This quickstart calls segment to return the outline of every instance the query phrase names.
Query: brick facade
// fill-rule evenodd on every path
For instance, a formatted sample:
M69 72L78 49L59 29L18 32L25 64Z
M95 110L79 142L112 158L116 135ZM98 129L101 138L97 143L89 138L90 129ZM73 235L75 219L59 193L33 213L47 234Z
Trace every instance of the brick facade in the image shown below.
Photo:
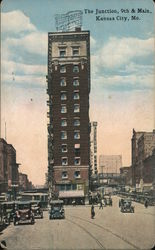
M89 109L90 76L90 58L89 31L83 31L79 30L73 31L49 33L48 38L48 73L47 80L48 86L47 93L49 98L47 102L48 106L48 116L49 120L48 127L48 177L49 185L54 186L61 191L61 187L64 183L68 184L68 188L72 188L70 184L77 184L80 182L84 189L85 195L88 193L89 179L89 166L90 146Z
M155 130L152 131L154 132L137 132L134 130L133 129L132 146L132 186L141 185L141 183L146 183L147 181L151 181L152 166L153 158L152 154L155 148Z
M16 151L12 145L7 143L4 139L0 139L0 192L6 192L11 185L18 185L19 178L18 173L18 168L19 164L17 164L16 159Z

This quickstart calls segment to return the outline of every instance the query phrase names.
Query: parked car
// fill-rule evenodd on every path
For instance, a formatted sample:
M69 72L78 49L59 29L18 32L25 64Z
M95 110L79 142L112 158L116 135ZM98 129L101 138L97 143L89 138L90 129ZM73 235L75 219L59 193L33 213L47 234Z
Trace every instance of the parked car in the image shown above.
M28 223L34 224L35 222L34 214L33 214L32 210L32 206L30 201L19 201L21 202L16 202L16 210L14 218L14 225L25 222L30 222Z
M0 233L1 231L5 225L4 223L3 216L3 212L1 202L0 205Z
M49 219L64 219L65 217L65 213L63 205L63 201L61 200L52 200L50 203Z
M41 207L41 202L38 200L34 201L31 201L31 206L33 214L35 218L43 218L43 211Z
M11 202L2 202L1 205L2 216L3 220L6 225L9 225L11 221L13 221L14 216L15 212L15 202L13 201L9 201Z
M132 206L132 204L131 200L127 199L124 199L121 204L121 212L129 212L134 213L134 206Z
M104 196L104 202L105 206L112 206L112 198L110 196L106 196L105 198Z
M122 197L119 201L119 206L120 208L122 204L123 206L124 199Z

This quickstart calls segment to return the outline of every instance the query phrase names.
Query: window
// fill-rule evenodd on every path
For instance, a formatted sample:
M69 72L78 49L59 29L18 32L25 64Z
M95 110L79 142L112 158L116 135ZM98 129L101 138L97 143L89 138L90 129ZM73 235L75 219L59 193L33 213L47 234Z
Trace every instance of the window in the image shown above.
M74 126L80 126L80 119L79 118L75 118L74 121Z
M80 79L77 78L73 79L73 86L79 86L79 80Z
M62 162L62 166L64 166L68 165L68 158L66 157L62 157L61 162Z
M74 47L73 46L72 51L73 56L78 56L79 54L79 47Z
M62 144L61 147L61 151L63 152L67 152L67 144Z
M63 65L61 65L60 68L60 73L65 73L66 71L66 67Z
M74 91L73 99L76 100L80 99L79 91Z
M80 178L80 171L75 171L74 176L76 178Z
M61 92L61 100L67 100L67 96L66 92Z
M72 190L77 190L77 184L72 184Z
M66 55L66 49L65 48L61 48L60 50L59 48L59 56L61 57L65 57Z
M80 149L80 144L75 144L74 147L76 149Z
M74 139L80 139L80 131L74 131Z
M74 104L74 113L76 113L80 112L80 105L78 104Z
M61 191L65 191L65 185L61 184L59 187L60 192Z
M61 113L67 113L67 109L66 105L61 105Z
M60 86L66 86L66 79L65 78L61 78L60 82Z
M65 131L61 131L61 139L67 139L67 132Z
M78 73L79 71L79 66L78 65L74 65L73 67L73 71L74 73Z
M80 144L75 144L74 147L74 151L76 156L80 156Z
M68 190L66 191L71 190L71 184L67 184L69 185L66 185L66 190Z
M68 177L67 171L63 171L62 174L62 179L67 179Z
M66 118L62 118L61 121L61 126L67 126L67 119Z

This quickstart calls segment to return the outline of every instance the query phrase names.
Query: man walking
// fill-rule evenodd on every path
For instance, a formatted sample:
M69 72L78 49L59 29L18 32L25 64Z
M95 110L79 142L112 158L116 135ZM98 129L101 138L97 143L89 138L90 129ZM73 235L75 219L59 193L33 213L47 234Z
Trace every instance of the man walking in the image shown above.
M100 204L99 209L101 209L102 208L103 210L103 205L102 200L100 200Z

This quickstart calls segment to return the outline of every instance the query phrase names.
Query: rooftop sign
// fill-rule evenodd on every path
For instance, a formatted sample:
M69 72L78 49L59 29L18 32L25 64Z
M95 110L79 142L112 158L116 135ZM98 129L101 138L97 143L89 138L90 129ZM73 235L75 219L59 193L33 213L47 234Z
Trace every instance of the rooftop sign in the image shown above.
M67 14L56 14L55 16L55 20L56 30L59 31L74 31L77 27L81 28L82 24L82 16L83 12L80 10L74 10L76 11L72 11L65 13Z

